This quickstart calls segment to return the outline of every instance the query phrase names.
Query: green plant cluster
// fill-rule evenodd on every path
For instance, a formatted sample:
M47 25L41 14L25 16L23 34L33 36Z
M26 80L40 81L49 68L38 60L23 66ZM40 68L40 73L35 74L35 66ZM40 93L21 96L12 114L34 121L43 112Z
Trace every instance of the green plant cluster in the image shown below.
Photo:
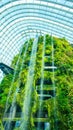
M44 80L49 80L49 84L44 84L43 87L43 91L46 90L48 91L53 90L53 79L55 83L55 87L56 93L55 97L45 100L44 99L42 103L42 107L41 111L46 114L47 112L47 118L41 118L41 122L50 122L51 126L51 130L73 130L73 48L65 38L61 38L53 37L51 39L51 36L47 34L45 37L45 55L49 55L51 57L49 58L45 57L44 60L45 64L43 65L52 65L52 42L51 42L53 39L54 51L54 63L57 68L54 74L55 79L54 80L53 78L53 72L51 71L44 71ZM14 74L5 75L0 85L0 107L1 117L3 114L5 109L6 99L7 101L7 96L10 90L11 85L12 85L12 89L10 94L8 107L10 107L15 91L19 91L18 92L16 99L16 103L21 107L21 111L23 107L23 101L25 96L26 88L26 84L28 72L28 70L30 66L30 60L32 48L33 43L34 39L30 39L29 41L26 41L21 50L20 53L15 56L12 62L11 67L13 67L16 72L15 75L14 81L12 84L12 82L14 75ZM40 84L39 86L38 82L40 83L42 77L41 74L42 60L42 56L43 46L44 36L39 36L38 39L38 44L36 58L36 62L35 66L34 77L32 85L31 104L29 110L30 108L30 111L29 116L30 114L28 129L31 130L36 130L35 123L36 122L38 121L37 116L39 111L40 101L38 94L37 89L40 90ZM24 57L24 53L26 49L26 46L27 48L27 49L25 56ZM21 70L21 67L23 61L23 66ZM18 85L18 90L16 89L17 87ZM28 43L28 47L27 46L27 42ZM17 69L16 67L17 65Z

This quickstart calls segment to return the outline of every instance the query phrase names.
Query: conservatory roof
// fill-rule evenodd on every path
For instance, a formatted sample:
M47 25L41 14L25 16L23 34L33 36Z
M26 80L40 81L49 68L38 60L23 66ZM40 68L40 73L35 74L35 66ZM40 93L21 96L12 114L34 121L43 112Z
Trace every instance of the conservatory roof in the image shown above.
M66 38L72 45L73 41L73 35L72 37L73 29L73 0L0 0L0 14L1 12L0 19L0 26L1 30L0 35L1 35L0 52L0 62L10 65L13 58L18 52L25 40L36 36L36 33L40 34L47 34L47 33L60 37L66 37Z

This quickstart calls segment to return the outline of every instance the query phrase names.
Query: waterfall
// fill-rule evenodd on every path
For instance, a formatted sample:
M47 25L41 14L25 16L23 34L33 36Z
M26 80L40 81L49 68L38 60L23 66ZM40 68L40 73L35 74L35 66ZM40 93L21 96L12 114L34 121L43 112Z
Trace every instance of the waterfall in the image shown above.
M38 37L36 37L34 41L32 46L32 50L30 59L29 68L28 72L27 79L25 87L25 93L24 97L23 106L21 118L21 123L20 130L27 130L28 128L28 121L30 117L29 118L30 110L30 105L31 99L32 89L34 74L36 59L36 55L37 49Z
M13 99L12 102L9 113L9 117L7 117L11 120L10 121L6 122L4 126L7 130L10 130L11 121L15 116L16 112L15 106L16 102L16 99L18 91L17 90L19 89L20 83L20 76L22 75L20 75L23 68L24 61L28 47L28 43L30 42L28 42L25 49L23 56L22 63L21 65L19 74L18 79L18 84L14 93ZM13 87L14 80L16 75L16 73L18 66L20 58L20 54L16 65L16 69L14 73L13 79L10 89L9 93L8 98L9 99L12 87ZM7 107L8 104L8 99L6 105ZM6 113L7 108L6 106L5 115ZM23 49L23 48L22 47L22 49ZM21 52L22 52L22 51L21 50Z
M39 102L39 108L38 117L39 119L42 113L42 109L41 111L42 106L43 96L43 91L44 77L44 62L45 48L45 37L44 35L43 44L42 56L42 60L41 73L41 77L40 90L40 96L39 100L40 104ZM42 129L40 127L40 123L38 122L37 130L38 130Z

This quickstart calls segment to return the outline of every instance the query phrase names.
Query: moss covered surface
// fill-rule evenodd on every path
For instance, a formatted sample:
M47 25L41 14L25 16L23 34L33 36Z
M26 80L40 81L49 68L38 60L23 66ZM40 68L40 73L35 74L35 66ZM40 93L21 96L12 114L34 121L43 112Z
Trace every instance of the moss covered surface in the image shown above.
M39 90L40 88L41 70L40 68L42 67L42 60L43 40L43 36L40 36L38 39L38 45L36 57L36 62L35 66L34 79L32 85L31 105L30 106L30 116L28 129L31 130L36 130L35 125L36 127L35 122L37 122L39 120L42 122L50 122L51 126L51 130L55 130L55 126L57 126L58 130L73 130L73 121L72 123L73 115L73 49L65 38L59 38L53 37L54 51L54 62L57 69L54 73L55 75L55 82L56 96L47 100L43 100L42 105L42 114L40 118L41 119L37 119L37 115L38 115L40 101L39 98L36 88ZM9 74L4 77L0 85L0 107L1 117L4 112L6 102L8 93L10 90L10 89L11 83L12 85L12 89L10 95L8 105L9 105L8 108L11 105L14 94L15 90L16 92L16 87L19 86L18 93L16 99L16 103L20 106L21 110L23 106L23 101L25 96L25 92L27 76L28 72L30 59L31 55L32 46L33 42L34 39L30 39L29 42L29 44L28 41L26 41L22 48L21 52L17 55L14 58L11 65L14 69L17 64L18 61L18 65L16 72L15 78L13 84L12 84L12 80L14 75ZM46 65L51 65L52 63L52 51L51 40L51 36L47 35L46 35L45 54L50 56L50 58L44 58L45 64ZM50 71L45 71L44 74L44 79L49 80L49 84L45 83L43 86L43 90L46 91L44 90L50 91L48 90L53 90L53 84L52 86L53 78L53 73ZM25 58L24 55L24 54L27 44L28 43L28 47L26 54ZM24 59L22 71L21 68L20 70L23 59ZM37 83L38 81L38 85Z

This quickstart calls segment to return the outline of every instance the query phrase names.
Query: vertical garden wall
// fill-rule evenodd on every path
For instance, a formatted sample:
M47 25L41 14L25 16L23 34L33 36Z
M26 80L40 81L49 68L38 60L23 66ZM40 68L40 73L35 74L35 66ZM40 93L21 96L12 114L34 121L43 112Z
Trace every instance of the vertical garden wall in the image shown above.
M12 102L14 102L15 109L16 111L14 116L12 119L11 123L14 122L14 127L16 122L14 119L16 118L21 121L21 117L23 119L21 115L21 113L23 113L23 107L25 111L24 113L26 113L27 113L27 107L29 106L29 111L24 121L27 120L27 125L28 123L27 129L33 130L37 130L38 126L39 123L40 125L40 129L43 130L45 129L45 123L48 122L50 123L50 129L53 130L62 130L60 129L67 130L72 130L73 128L72 124L73 124L72 120L73 112L72 108L73 106L73 101L72 97L73 93L72 94L73 88L73 67L72 69L73 63L73 49L72 47L65 38L50 37L52 36L46 34L45 39L45 47L44 44L44 36L39 36L37 42L37 47L36 54L35 65L30 65L30 61L32 52L33 45L36 44L34 39L29 39L29 41L26 41L22 47L20 53L19 53L13 58L11 66L14 70L14 74L7 74L3 79L0 85L0 92L1 90L0 99L0 105L1 117L6 118L10 118L7 114L11 113L10 112L10 108L12 107ZM44 66L52 66L52 49L54 49L54 66L56 66L56 70L52 71L53 70L43 71L44 78L43 76L42 78L42 73L41 73L43 53L43 46L44 48ZM33 74L33 80L31 85L31 80L26 77L28 77L29 69L29 67L32 71L34 69L31 67L35 67L34 72L30 71L31 72L30 77L31 78ZM50 95L51 97L46 96L41 99L41 94L45 95ZM42 90L41 87L41 81L43 77L43 81ZM24 101L25 101L29 102L30 99L30 103L25 104ZM53 47L55 48L52 48L52 38L53 40ZM39 110L41 110L41 114L39 116ZM7 108L5 108L6 106L6 102L7 104ZM2 122L7 122L7 120L6 120ZM20 127L16 128L20 130ZM53 77L53 72L54 74L54 80ZM54 87L53 84L53 79L54 81ZM41 105L40 107L40 103L41 101ZM4 112L5 110L5 114L4 116ZM25 114L24 114L24 118L25 118ZM24 107L22 106L27 105ZM14 129L14 128L15 127L11 128ZM43 93L40 92L42 91Z
M0 37L1 35L0 44L0 129L3 130L63 130L73 130L73 35L73 0L0 0Z

